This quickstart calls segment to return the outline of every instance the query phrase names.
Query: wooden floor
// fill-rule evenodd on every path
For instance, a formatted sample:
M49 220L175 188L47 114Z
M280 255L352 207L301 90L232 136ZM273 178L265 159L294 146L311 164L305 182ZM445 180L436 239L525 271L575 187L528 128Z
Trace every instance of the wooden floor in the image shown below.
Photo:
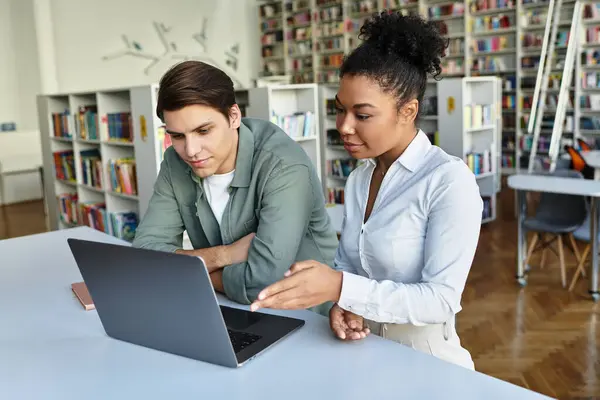
M514 212L513 193L505 189L500 196L498 220L483 227L479 246L463 297L463 310L458 317L458 330L463 344L472 354L478 371L556 398L600 398L600 304L594 304L587 295L588 279L583 277L574 291L569 293L561 287L558 262L550 252L544 269L537 268L539 256L533 259L527 287L521 288L515 281L516 227ZM34 202L6 207L0 214L0 237L13 237L43 232L45 228L42 202ZM570 257L569 277L573 274L574 258Z

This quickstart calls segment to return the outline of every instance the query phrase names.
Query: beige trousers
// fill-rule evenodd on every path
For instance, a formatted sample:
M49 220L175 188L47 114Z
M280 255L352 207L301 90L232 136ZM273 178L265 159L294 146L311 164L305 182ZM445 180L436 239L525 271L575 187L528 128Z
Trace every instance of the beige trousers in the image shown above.
M421 352L432 355L441 359L464 367L468 369L474 370L474 365L470 353L462 347L454 325L454 318L450 321L442 324L434 324L422 326L417 326L409 324L385 324L374 322L369 320L365 320L371 332L387 339L392 340Z

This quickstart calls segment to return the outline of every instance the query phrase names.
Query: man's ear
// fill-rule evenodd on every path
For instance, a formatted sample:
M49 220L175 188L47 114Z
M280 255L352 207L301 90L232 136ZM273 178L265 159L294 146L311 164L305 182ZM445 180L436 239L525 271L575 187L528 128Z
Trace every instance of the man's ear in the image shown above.
M240 127L242 115L241 110L237 104L234 104L229 110L229 117L230 127L234 129L238 129Z

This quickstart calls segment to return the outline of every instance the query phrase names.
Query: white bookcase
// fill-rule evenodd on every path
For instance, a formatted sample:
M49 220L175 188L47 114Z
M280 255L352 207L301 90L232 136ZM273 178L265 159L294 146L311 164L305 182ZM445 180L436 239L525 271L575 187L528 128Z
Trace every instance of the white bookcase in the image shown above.
M322 152L323 138L321 133L319 101L319 89L318 84L308 84L272 85L248 89L248 105L246 111L246 116L272 121L277 124L304 149L316 168L319 178L323 182L323 156Z
M105 232L121 237L123 232L114 232L110 217L122 212L134 212L138 218L145 213L162 157L160 134L161 121L155 116L157 84L109 90L41 95L37 99L44 168L45 195L49 212L48 219L51 230L81 225L89 225L101 229L103 225ZM102 205L106 217L101 221L102 214L95 213L92 218L84 221L79 208L86 203ZM82 153L87 151L96 151L99 155L97 167L86 175ZM120 167L121 173L119 177L111 176L110 161L130 158L135 164L135 169L130 165ZM69 194L77 196L70 205L71 214L61 212L61 205L58 196ZM81 107L95 107L94 111L85 116L85 128L82 128L78 115ZM113 137L130 132L132 139L117 140ZM56 159L56 152L72 152L72 156ZM96 175L94 180L86 182L86 176ZM63 113L62 117L52 117L57 113ZM116 185L114 178L121 179ZM85 129L86 135L81 137Z
M496 77L472 77L464 78L444 79L438 83L438 105L439 137L440 147L450 154L462 158L470 167L476 177L484 203L483 223L495 220L496 216L496 196L500 184L498 139L502 121L501 110L501 79Z

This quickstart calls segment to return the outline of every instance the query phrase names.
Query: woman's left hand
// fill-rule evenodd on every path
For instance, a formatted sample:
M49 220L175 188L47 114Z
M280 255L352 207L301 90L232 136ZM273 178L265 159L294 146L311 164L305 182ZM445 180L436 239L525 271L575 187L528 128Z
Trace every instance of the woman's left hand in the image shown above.
M327 265L312 260L295 263L285 274L285 278L267 287L260 292L257 300L252 303L250 310L255 311L261 308L286 309L304 309L316 306L329 301L335 302L339 300L342 284L342 272L333 269Z

